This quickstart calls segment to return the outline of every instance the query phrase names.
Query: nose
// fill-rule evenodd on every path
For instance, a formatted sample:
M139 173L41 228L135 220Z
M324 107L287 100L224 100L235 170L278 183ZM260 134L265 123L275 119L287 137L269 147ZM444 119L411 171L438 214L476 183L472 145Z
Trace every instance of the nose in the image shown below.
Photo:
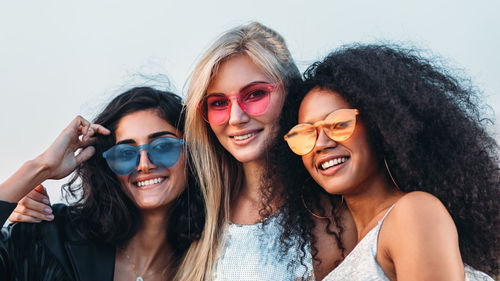
M251 119L250 118L247 114L241 107L237 101L236 97L232 97L231 103L230 114L228 123L231 125L237 125L242 124L247 122Z
M144 149L139 152L140 154L140 158L139 163L137 169L138 173L139 172L147 173L152 169L157 167L150 161L146 150Z
M317 128L317 132L318 136L315 144L314 151L319 152L329 148L333 148L337 146L337 142L336 142L329 137L327 136L322 127L318 127L320 128Z

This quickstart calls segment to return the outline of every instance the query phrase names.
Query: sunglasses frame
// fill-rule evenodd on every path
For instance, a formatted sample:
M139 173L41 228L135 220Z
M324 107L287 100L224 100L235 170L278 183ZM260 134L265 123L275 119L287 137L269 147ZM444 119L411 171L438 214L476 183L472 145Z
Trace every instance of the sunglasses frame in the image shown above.
M232 105L232 98L235 97L238 105L245 113L251 116L259 116L265 113L270 103L270 96L273 91L279 87L277 83L260 82L256 83L250 84L246 86L238 92L236 93L226 95L221 93L222 94L215 94L205 95L201 101L199 102L197 107L203 119L208 123L212 125L221 125L226 123L230 118L231 109ZM249 112L245 105L241 100L241 97L245 94L252 91L253 87L261 85L268 87L268 90L269 100L265 108L262 112L255 114ZM208 107L207 103L207 99L214 96L224 96L228 103L228 108L224 111L227 111L226 117L223 121L215 123L209 121L208 114Z
M291 128L288 133L284 137L284 139L288 144L290 148L295 154L300 155L305 155L311 152L315 146L319 135L318 133L318 129L320 126L323 131L324 129L324 125L334 123L326 121L331 115L342 110L343 111L347 110L354 111L354 120L353 118L354 123L352 131L347 138L340 139L336 139L331 136L325 131L325 135L335 142L342 142L348 140L353 134L356 127L356 123L357 119L356 116L360 114L358 109L338 109L331 112L327 115L325 119L318 121L313 124L301 123L303 124L298 124ZM291 133L299 133L297 132L293 132L295 128L300 125L310 125L300 131L303 131L307 129L314 128L314 142L310 149L309 148L306 152L298 153L293 149L291 144L288 142Z
M127 175L133 172L138 167L140 159L140 150L146 150L147 154L148 160L156 166L160 168L169 168L175 165L179 160L180 156L182 152L182 146L184 143L183 139L172 137L160 137L147 144L140 145L138 146L134 146L130 144L117 144L113 146L104 152L103 151L102 156L106 161L109 168L115 173L119 175ZM176 141L171 144L179 144L180 148L179 155L176 160L173 164L169 166L165 166L159 163L154 163L157 161L152 159L150 152L150 146L155 144L159 140L163 139L171 139ZM109 163L109 154L113 150L120 146L127 146L131 147L135 150L137 154L135 167L130 169L131 171L127 173L122 173L118 172L116 168L111 166L114 166Z

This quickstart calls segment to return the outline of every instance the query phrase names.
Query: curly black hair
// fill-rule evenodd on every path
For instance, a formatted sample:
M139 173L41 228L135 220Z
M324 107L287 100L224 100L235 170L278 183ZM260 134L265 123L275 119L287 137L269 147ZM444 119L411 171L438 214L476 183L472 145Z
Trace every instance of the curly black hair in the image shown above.
M71 180L65 187L67 195L78 200L70 206L74 219L74 223L78 230L89 239L108 243L116 246L120 246L131 238L136 232L141 223L139 210L129 197L124 193L116 176L110 169L101 154L116 143L114 132L120 119L126 115L142 110L153 109L164 119L182 133L184 132L184 110L181 98L173 93L154 89L149 87L135 87L115 97L95 119L94 123L102 125L112 132L110 136L98 135L95 145L96 151L93 157L79 166ZM179 262L191 243L201 236L205 219L205 214L203 200L200 189L190 170L188 170L187 186L176 200L170 215L168 225L167 241L174 251L175 265ZM189 153L185 150L189 163Z
M469 80L461 78L420 55L419 51L391 45L347 45L331 53L323 60L315 63L304 72L305 79L299 100L309 91L315 87L337 92L351 105L359 110L374 150L379 159L386 159L393 175L402 191L407 192L418 190L430 193L439 198L449 211L457 227L463 261L469 265L492 275L499 274L500 258L500 177L498 146L488 132L488 126L494 122L482 116L482 109L478 90L472 86ZM302 195L311 201L312 206L320 206L316 188L300 188L297 184L283 190L288 201L286 208L285 234L301 233L303 242L311 238L312 223L298 224L308 213L299 201ZM289 174L297 173L295 168Z

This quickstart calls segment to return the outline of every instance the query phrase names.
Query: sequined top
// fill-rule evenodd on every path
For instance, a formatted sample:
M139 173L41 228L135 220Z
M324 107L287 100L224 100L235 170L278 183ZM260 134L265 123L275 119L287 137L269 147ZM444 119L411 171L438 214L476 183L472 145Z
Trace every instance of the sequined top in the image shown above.
M370 230L367 234L346 257L342 263L340 264L323 279L323 281L352 280L350 281L389 281L389 280L376 260L378 235L383 222L386 217L394 205L393 205L387 212L374 228ZM465 264L465 269L466 281L494 281L493 279L484 273L473 269L473 268Z
M310 245L306 245L306 255L303 261L305 265L302 265L300 261L301 251L298 243L293 244L284 255L280 254L281 245L279 238L282 232L282 228L279 223L281 217L280 213L271 216L263 221L250 225L240 225L232 223L229 224L224 234L223 248L215 266L214 281L253 281L257 280L262 281L291 281L314 280L310 250Z

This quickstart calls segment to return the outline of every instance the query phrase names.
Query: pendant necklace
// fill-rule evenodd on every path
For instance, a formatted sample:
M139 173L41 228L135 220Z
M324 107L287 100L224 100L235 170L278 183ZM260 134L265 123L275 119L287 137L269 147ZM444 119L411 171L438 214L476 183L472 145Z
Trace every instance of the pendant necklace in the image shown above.
M122 251L126 258L128 263L132 266L132 270L136 277L136 281L144 281L143 277L142 276L147 272L143 272L143 274L138 274L136 270L136 266L134 262L133 263L128 253L124 250L126 249L119 247L120 251Z

